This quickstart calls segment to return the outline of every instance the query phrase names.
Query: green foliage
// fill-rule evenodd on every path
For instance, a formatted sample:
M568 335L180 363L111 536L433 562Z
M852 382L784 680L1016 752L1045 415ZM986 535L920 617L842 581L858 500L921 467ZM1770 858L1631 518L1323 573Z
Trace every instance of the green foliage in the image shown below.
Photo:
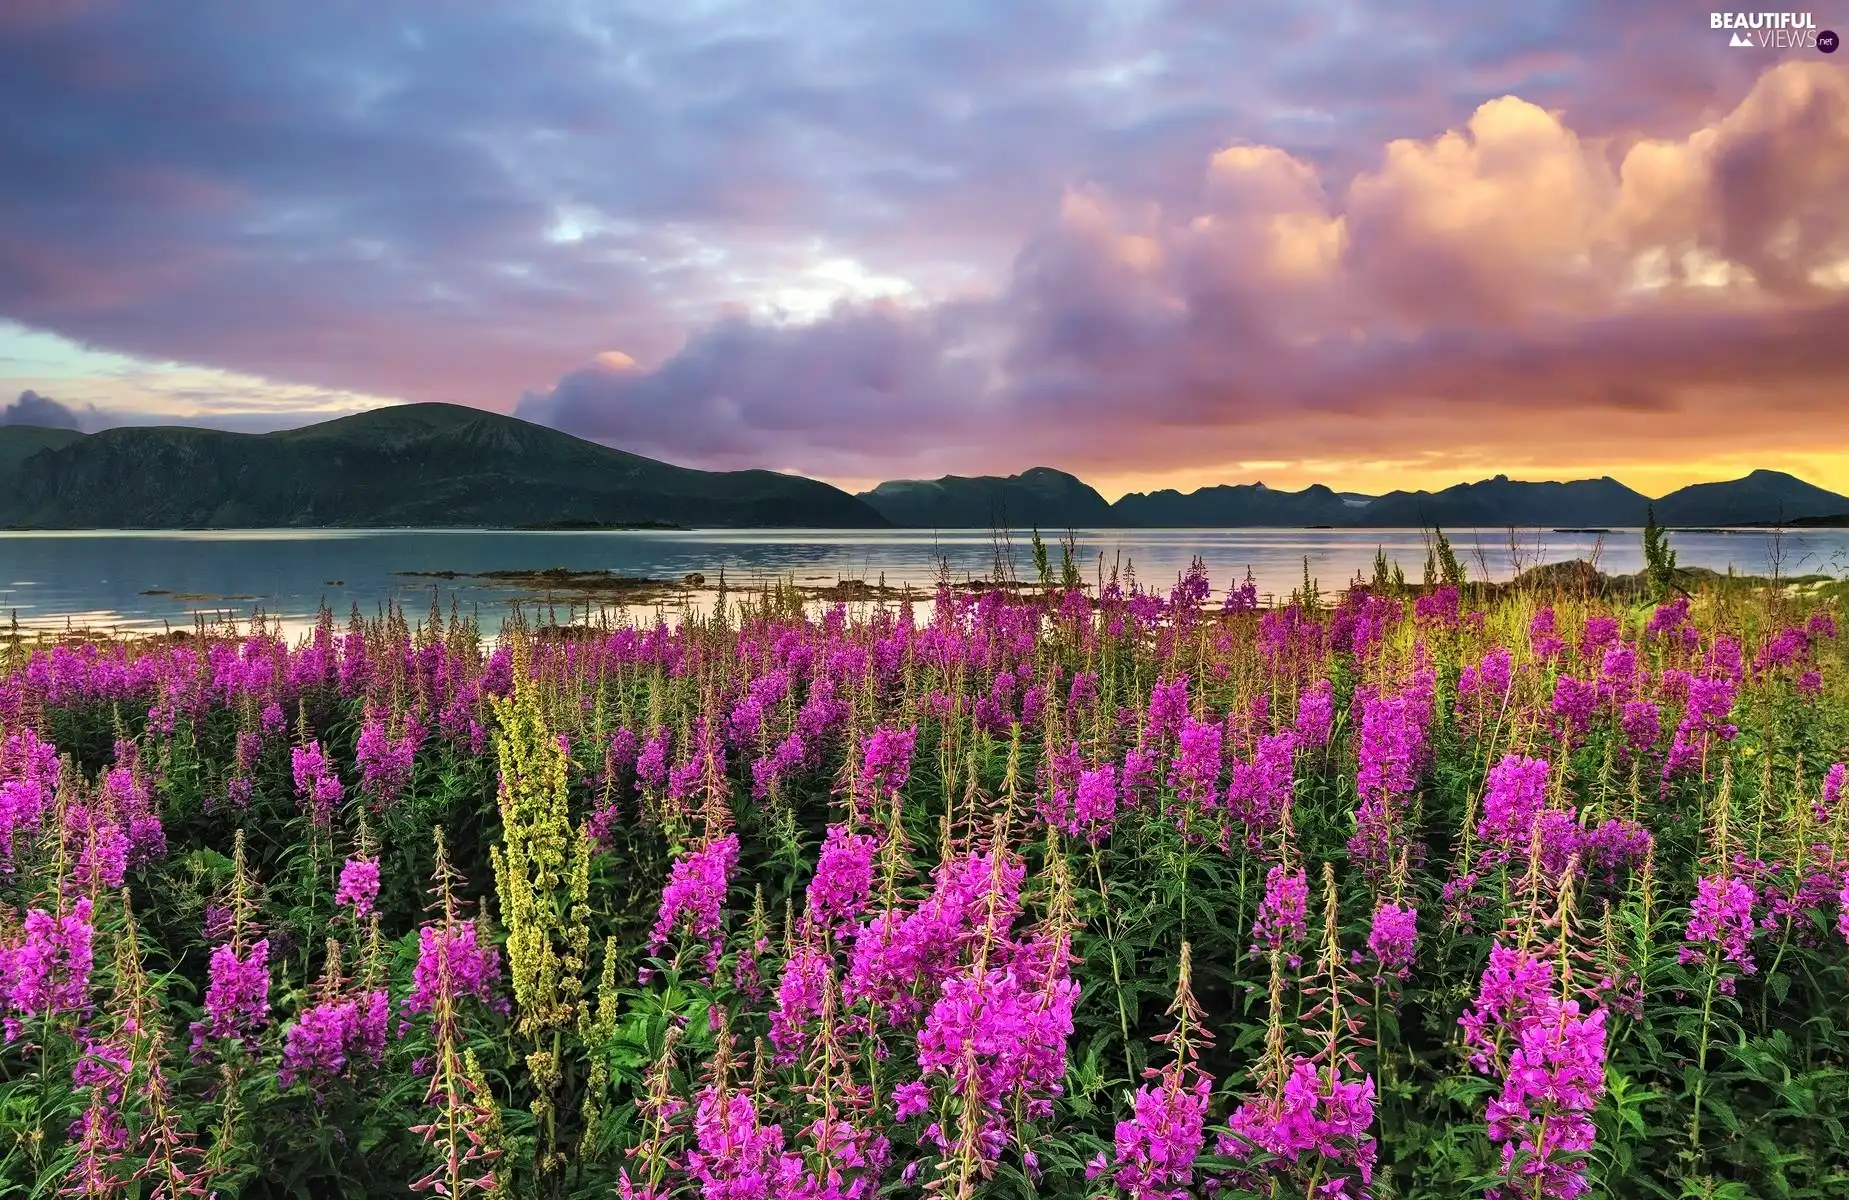
M1653 506L1647 506L1646 521L1643 531L1643 547L1646 580L1652 600L1659 602L1666 600L1676 588L1676 554L1669 544L1667 531L1659 527L1655 522Z
M1168 1071L1183 945L1205 1034L1190 1063L1212 1079L1209 1130L1267 1087L1268 1055L1339 1053L1376 1082L1377 1196L1481 1196L1502 1167L1484 1120L1503 1080L1471 1069L1459 1047L1458 1016L1474 1001L1492 945L1524 928L1525 852L1484 856L1485 780L1504 753L1546 759L1552 805L1578 830L1635 818L1655 834L1650 867L1594 864L1570 894L1561 951L1576 1002L1607 1006L1605 1081L1585 1168L1591 1197L1849 1196L1849 1026L1838 893L1849 852L1849 803L1824 806L1821 779L1849 742L1849 676L1834 638L1807 634L1804 664L1753 668L1756 653L1810 615L1762 592L1700 596L1692 610L1701 645L1641 633L1647 614L1564 600L1553 609L1566 649L1544 660L1528 638L1533 598L1493 597L1481 619L1419 627L1404 613L1360 653L1330 631L1354 626L1353 608L1331 613L1306 560L1296 618L1321 624L1284 652L1269 613L1139 618L1143 597L1115 599L1081 629L1003 604L908 637L891 611L823 632L750 595L654 644L635 630L580 642L536 641L519 632L444 660L479 693L448 719L431 628L358 622L366 672L350 687L331 674L288 696L292 730L261 737L244 807L225 801L261 704L203 691L165 722L150 695L64 693L9 712L5 733L35 727L70 757L63 807L102 795L121 740L133 745L163 822L167 851L136 862L120 889L97 887L96 958L87 1013L25 1019L0 1053L0 1195L54 1195L82 1149L68 1131L96 1097L71 1079L91 1039L120 1038L132 1011L143 1049L121 1108L142 1162L155 1132L150 1080L174 1096L174 1133L222 1196L396 1196L446 1162L441 1145L479 1145L509 1195L603 1197L695 1147L690 1108L708 1085L748 1089L794 1148L823 1106L919 1078L916 1024L880 1027L868 1001L840 992L858 933L806 923L819 849L833 824L877 837L871 909L921 910L945 855L1002 844L1022 865L1021 913L1009 936L1044 949L1067 937L1078 994L1060 1091L1047 1113L1007 1112L1017 1139L968 1194L1097 1197L1112 1180L1087 1176L1152 1072ZM1186 673L1191 716L1224 735L1211 805L1176 791L1174 731L1159 745L1154 778L1097 839L1048 831L1061 755L1118 772L1149 729L1151 687ZM1410 685L1428 668L1431 685L1415 785L1395 802L1405 864L1369 872L1353 845L1368 698ZM188 1031L203 1016L222 913L232 895L250 896L252 929L270 939L271 1020L252 1038L209 1042L195 1061ZM395 1013L379 1059L312 1086L278 1078L289 1031L326 995L351 996L369 981L389 990ZM1616 616L1668 725L1658 741L1632 748L1613 704L1568 734L1553 709L1559 678L1599 679L1604 660L1577 649L1589 616ZM1288 834L1231 806L1262 733L1290 727L1306 689L1326 679L1334 696L1332 740L1295 749ZM1334 919L1316 913L1273 1002L1268 956L1250 954L1269 869L1283 861L1334 873ZM469 995L413 1012L422 932L466 919L502 953L496 1006ZM80 891L57 814L14 840L0 885L0 946L17 946L24 913ZM1682 962L1696 879L1723 869L1750 874L1758 890L1750 975L1704 950ZM1702 671L1725 637L1743 646L1738 695L1703 757L1664 772L1677 723L1670 672ZM665 883L688 856L727 834L739 841L711 972L703 938L680 923L654 943ZM810 1020L804 1054L778 1061L772 1017L786 956L805 943L832 956L836 1021ZM362 790L358 745L371 720L429 717L405 787L387 803ZM878 1194L910 1195L935 1179L941 1154L924 1129L957 1117L942 1076L931 1076L932 1116L876 1119L899 1163L923 1163L910 1191L893 1171ZM1419 957L1406 977L1372 978L1371 913L1389 893L1418 908ZM766 785L754 769L800 721L833 654L840 709L796 766ZM291 753L311 739L329 751L346 791L329 828L317 827L298 801ZM905 785L870 798L863 777L872 731L918 727ZM342 862L369 847L381 866L376 928L334 899ZM1331 1038L1310 971L1319 938L1340 950L1344 1022ZM750 728L739 700L795 646L810 657ZM1017 686L1002 720L977 717L1015 663L1030 663L1043 708L1025 721ZM1509 695L1485 706L1459 681L1500 645L1513 656ZM1210 1137L1191 1188L1214 1176L1227 1200L1254 1196ZM642 744L665 729L675 784L637 769ZM1079 586L1069 540L1058 569L1035 533L1040 582ZM1433 581L1465 578L1441 531L1433 530ZM997 647L967 661L926 653L931 638ZM1380 553L1372 583L1397 592L1404 579ZM914 982L925 1013L942 997L941 983ZM961 946L949 973L973 971L974 946ZM626 761L611 749L620 730L635 735ZM696 756L703 721L720 753Z

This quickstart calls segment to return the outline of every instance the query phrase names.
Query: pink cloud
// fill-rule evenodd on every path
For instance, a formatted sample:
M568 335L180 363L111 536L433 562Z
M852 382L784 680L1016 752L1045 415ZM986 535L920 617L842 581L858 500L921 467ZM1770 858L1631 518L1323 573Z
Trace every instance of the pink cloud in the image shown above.
M935 307L847 306L811 326L769 326L738 319L703 333L651 372L580 370L522 412L643 450L723 465L770 462L825 474L865 478L880 465L916 472L1018 469L1037 461L1114 472L1214 467L1234 460L1420 453L1440 440L1520 456L1537 444L1650 443L1694 455L1733 442L1746 398L1766 446L1802 445L1846 420L1825 404L1849 379L1838 345L1849 319L1849 71L1796 58L1767 70L1733 110L1665 137L1582 136L1563 116L1511 95L1486 101L1458 129L1387 143L1372 166L1342 180L1273 145L1229 144L1204 164L1198 202L1186 206L1076 187L1017 256L1007 285L983 300Z

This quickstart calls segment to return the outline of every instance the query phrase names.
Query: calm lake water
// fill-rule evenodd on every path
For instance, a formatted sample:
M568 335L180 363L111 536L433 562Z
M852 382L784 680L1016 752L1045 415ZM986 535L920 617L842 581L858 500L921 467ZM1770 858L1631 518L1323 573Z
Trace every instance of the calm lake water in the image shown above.
M999 548L992 532L778 530L555 532L396 529L149 532L0 533L0 621L13 610L24 627L147 630L193 625L195 615L247 617L259 610L298 632L308 627L323 600L342 618L355 603L369 616L393 600L421 615L434 593L447 612L452 596L496 629L512 601L534 595L468 581L419 579L403 572L591 569L674 580L698 571L715 583L721 570L741 586L781 576L816 585L847 579L930 586L943 563L955 579L993 577L999 552L1019 577L1034 575L1027 533ZM1167 587L1197 554L1205 561L1218 593L1252 571L1262 593L1285 595L1301 580L1304 559L1326 590L1370 570L1377 546L1418 579L1426 548L1419 530L1113 530L1078 531L1079 559L1089 583L1118 563L1133 566L1139 580ZM1849 573L1849 529L1776 533L1767 531L1673 533L1680 564L1761 574ZM1629 572L1641 568L1641 538L1635 529L1601 534L1522 531L1513 553L1507 530L1447 531L1473 578L1507 579L1515 565L1593 556L1606 571ZM652 620L653 606L631 611Z

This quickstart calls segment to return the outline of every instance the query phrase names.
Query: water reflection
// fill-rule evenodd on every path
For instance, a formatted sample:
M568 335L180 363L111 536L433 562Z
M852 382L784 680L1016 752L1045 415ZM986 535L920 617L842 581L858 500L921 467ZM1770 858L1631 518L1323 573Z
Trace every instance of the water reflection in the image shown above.
M154 630L192 626L199 614L247 617L258 607L296 630L307 628L324 600L342 619L355 604L367 615L394 601L420 613L434 598L446 610L455 602L497 629L510 602L534 590L481 584L465 577L493 570L594 569L672 581L695 572L745 588L786 576L811 585L851 579L928 588L941 572L956 580L1033 574L1029 532L772 530L518 532L451 530L84 531L0 533L0 617L12 610L24 627ZM1198 554L1221 590L1251 572L1262 594L1285 595L1301 581L1305 566L1326 590L1370 571L1377 549L1417 580L1428 552L1420 530L1077 530L1076 565L1093 585L1116 569L1165 588ZM1671 541L1683 565L1760 574L1842 573L1849 568L1849 530L1759 531L1675 532ZM1475 578L1506 579L1520 566L1588 556L1609 572L1633 572L1642 566L1639 532L1449 531L1456 552ZM435 579L406 572L457 572L456 579ZM1061 546L1049 537L1056 570ZM631 611L652 618L652 605Z

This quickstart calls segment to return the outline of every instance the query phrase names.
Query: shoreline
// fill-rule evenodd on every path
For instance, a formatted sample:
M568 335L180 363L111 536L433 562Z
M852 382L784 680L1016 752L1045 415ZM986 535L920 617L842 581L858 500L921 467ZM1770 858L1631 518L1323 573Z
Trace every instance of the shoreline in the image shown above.
M511 593L488 602L508 616L564 604L572 611L566 624L553 619L529 626L538 637L591 636L638 610L655 609L658 617L699 608L710 596L789 596L802 604L927 602L939 585L838 578L829 583L803 582L788 573L774 580L758 577L740 581L693 571L677 580L558 568L471 571L395 571L394 576ZM1607 573L1585 559L1567 559L1528 568L1509 581L1465 581L1459 588L1460 602L1468 606L1523 592L1557 599L1604 600L1636 605L1647 602L1650 587L1643 573ZM160 628L91 628L59 623L58 616L0 627L0 644L29 647L87 643L190 642L201 636L213 641L231 623L246 631L257 617L275 624L312 624L312 619L281 617L257 609L239 614L229 605L214 615L196 611L192 622ZM1849 577L1812 573L1777 578L1690 567L1676 570L1676 591L1697 598L1730 589L1760 591L1774 587L1786 598L1849 601ZM1003 591L1017 603L1044 603L1064 589L1031 581L973 578L946 582L953 594L972 595ZM1409 583L1385 593L1404 602L1442 590L1444 584ZM1264 593L1259 612L1287 608L1289 594ZM1323 589L1321 608L1328 609L1348 588ZM1218 617L1221 600L1215 597L1199 606L1207 616ZM1090 605L1096 608L1095 585L1081 583ZM152 589L148 593L184 598L193 595ZM415 606L399 600L397 610L410 614ZM469 619L481 617L482 604L476 603ZM235 602L237 597L200 597Z

